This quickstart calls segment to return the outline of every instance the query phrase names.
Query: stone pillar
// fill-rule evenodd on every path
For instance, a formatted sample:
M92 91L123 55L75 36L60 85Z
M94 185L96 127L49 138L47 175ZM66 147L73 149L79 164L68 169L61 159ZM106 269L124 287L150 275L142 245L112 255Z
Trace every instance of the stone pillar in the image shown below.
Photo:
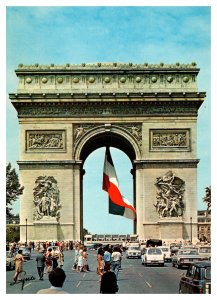
M83 206L81 196L81 174L82 170L80 169L82 168L81 163L81 162L75 165L74 166L73 171L73 175L74 179L73 182L74 182L73 189L73 196L74 202L73 200L74 208L74 212L73 216L74 224L74 240L80 240L81 238L81 233L83 222ZM81 210L82 208L82 212Z

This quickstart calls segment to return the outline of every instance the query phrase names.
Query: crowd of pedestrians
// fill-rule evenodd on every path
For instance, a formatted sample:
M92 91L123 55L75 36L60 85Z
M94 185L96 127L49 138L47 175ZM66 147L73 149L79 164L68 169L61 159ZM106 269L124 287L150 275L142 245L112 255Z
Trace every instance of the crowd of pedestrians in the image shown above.
M27 247L31 248L30 251L35 251L36 255L35 259L39 281L44 279L44 275L46 273L51 284L51 288L49 289L39 291L38 293L56 293L56 291L63 293L62 288L66 275L63 269L64 263L64 251L66 251L74 248L74 262L72 268L73 271L80 272L89 272L90 270L88 262L88 253L86 248L81 241L75 242L71 244L69 243L61 242L55 241L57 242L39 242L35 243L29 242ZM96 251L96 273L98 274L99 288L99 293L116 293L118 290L118 286L117 282L118 278L118 273L121 268L122 251L121 247L117 246L108 245L104 247L99 247ZM14 282L20 281L20 275L23 270L23 263L25 260L22 254L22 250L17 250L21 246L18 244L12 243L10 250L17 253L15 257L15 267ZM60 280L59 286L56 281Z

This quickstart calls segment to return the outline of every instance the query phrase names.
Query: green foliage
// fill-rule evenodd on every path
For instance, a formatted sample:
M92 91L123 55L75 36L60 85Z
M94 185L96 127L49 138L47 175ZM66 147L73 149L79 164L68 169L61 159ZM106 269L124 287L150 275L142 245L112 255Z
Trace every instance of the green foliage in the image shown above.
M205 190L205 198L204 196L203 200L207 205L207 210L208 214L211 214L211 185L210 187L206 187Z
M9 217L13 216L12 215L11 210L13 209L10 207L13 203L13 202L17 200L19 195L21 195L23 192L24 187L21 187L18 176L14 168L13 170L10 163L9 162L6 168L6 215Z
M20 239L20 231L19 226L15 225L7 225L6 232L6 241L7 243L12 242L18 242Z
M85 235L90 234L87 229L83 228L83 239Z

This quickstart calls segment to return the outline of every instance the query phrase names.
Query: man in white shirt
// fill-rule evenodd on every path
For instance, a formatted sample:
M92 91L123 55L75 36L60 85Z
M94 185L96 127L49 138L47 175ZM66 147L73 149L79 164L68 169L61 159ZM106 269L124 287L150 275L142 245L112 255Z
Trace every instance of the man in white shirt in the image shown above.
M118 247L114 247L114 248L113 252L111 256L112 260L112 270L115 274L117 279L118 279L118 273L121 265L121 261L122 255L120 252Z

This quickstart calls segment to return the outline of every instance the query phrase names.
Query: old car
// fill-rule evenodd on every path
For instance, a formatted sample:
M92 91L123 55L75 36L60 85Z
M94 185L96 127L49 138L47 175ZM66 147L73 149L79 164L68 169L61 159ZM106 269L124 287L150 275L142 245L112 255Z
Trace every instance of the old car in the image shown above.
M49 246L47 249L47 251L51 250L51 253L54 249L55 247L56 257L58 258L60 251L59 247L57 246Z
M126 251L126 257L129 258L141 258L141 251L139 246L129 246Z
M149 247L151 248L147 248L146 253L144 255L144 263L146 266L149 265L159 265L164 266L164 255L162 251L162 250L157 247Z
M31 254L30 250L25 247L26 246L21 246L21 248L20 246L18 250L22 250L22 254L24 258L24 259L29 260L30 260L31 256Z
M192 294L211 294L211 262L209 261L200 261L202 262L197 262L190 265L185 275L183 274L182 274L179 285L179 293Z
M175 266L178 268L187 267L194 262L198 261L202 260L201 259L197 251L197 249L193 248L180 248L172 257L172 266L175 267Z
M201 246L199 247L198 248L198 253L200 256L202 260L211 260L211 246Z
M169 261L170 263L172 259L171 258L171 254L170 247L164 246L160 246L157 248L161 249L164 255L164 261Z
M15 260L14 262L15 255L14 253L10 251L6 251L6 270L10 270L15 269Z

